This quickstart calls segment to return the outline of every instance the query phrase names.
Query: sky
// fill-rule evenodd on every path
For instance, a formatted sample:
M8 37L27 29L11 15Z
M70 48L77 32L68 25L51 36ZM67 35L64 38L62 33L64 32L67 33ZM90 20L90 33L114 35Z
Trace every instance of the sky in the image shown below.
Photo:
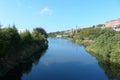
M6 26L15 24L18 30L23 29L27 29L31 31L35 28L37 27L41 27L45 29L48 33L51 32L66 30L68 30L76 27L77 25L79 28L83 28L99 24L103 24L107 21L116 19L120 18L120 0L0 0L0 24L4 26L1 27L8 27Z

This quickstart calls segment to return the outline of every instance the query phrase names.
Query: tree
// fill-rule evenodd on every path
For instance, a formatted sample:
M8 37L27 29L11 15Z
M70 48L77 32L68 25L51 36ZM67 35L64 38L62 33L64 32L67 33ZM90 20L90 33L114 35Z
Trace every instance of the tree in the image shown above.
M15 50L13 49L16 48L20 42L20 37L17 30L15 26L10 27L10 26L7 28L2 28L0 32L0 50L1 48L0 54L1 52L0 56L6 55L7 53L7 52Z
M20 34L21 40L22 38L22 43L26 44L30 44L32 42L32 38L31 34L27 29L26 31Z
M40 28L35 28L34 31L38 31L36 32L40 33L45 36L46 39L48 37L47 33L44 29L39 27Z

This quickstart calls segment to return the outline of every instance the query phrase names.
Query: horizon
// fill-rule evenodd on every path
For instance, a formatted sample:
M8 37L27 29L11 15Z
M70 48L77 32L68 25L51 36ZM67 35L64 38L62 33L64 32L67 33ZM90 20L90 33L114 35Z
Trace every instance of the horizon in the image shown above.
M50 0L52 1L46 0L30 0L32 1L26 0L10 0L12 1L4 0L5 1L0 0L0 12L1 10L0 17L0 24L4 27L8 26L9 24L11 25L15 24L17 29L19 30L22 29L27 29L31 31L35 28L37 27L41 27L45 29L47 32L48 33L52 32L68 30L76 27L77 26L80 28L84 28L99 24L105 24L107 21L119 19L120 18L119 13L120 15L120 8L119 10L120 4L119 6L120 1L118 0L110 0L112 1L106 0L89 0L91 1L85 0L80 0L82 1L77 0L73 0L69 1L65 0Z

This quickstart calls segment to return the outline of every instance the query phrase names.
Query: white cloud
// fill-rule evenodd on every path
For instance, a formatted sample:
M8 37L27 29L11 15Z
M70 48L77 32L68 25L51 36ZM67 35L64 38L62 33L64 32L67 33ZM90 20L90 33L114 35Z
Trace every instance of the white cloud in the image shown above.
M41 15L52 15L52 10L47 7L43 7L45 8L41 9L40 14Z

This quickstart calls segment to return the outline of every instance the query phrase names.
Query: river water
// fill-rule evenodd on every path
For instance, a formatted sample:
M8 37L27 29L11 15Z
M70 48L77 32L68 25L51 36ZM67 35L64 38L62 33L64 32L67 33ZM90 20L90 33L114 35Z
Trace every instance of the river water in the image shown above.
M32 64L31 70L27 73L24 73L21 78L23 80L108 80L108 78L105 73L103 69L99 66L98 62L95 57L91 56L88 52L86 52L85 48L82 46L80 46L70 42L70 41L62 39L55 39L49 38L49 46L48 48L42 57L38 60L36 64Z

